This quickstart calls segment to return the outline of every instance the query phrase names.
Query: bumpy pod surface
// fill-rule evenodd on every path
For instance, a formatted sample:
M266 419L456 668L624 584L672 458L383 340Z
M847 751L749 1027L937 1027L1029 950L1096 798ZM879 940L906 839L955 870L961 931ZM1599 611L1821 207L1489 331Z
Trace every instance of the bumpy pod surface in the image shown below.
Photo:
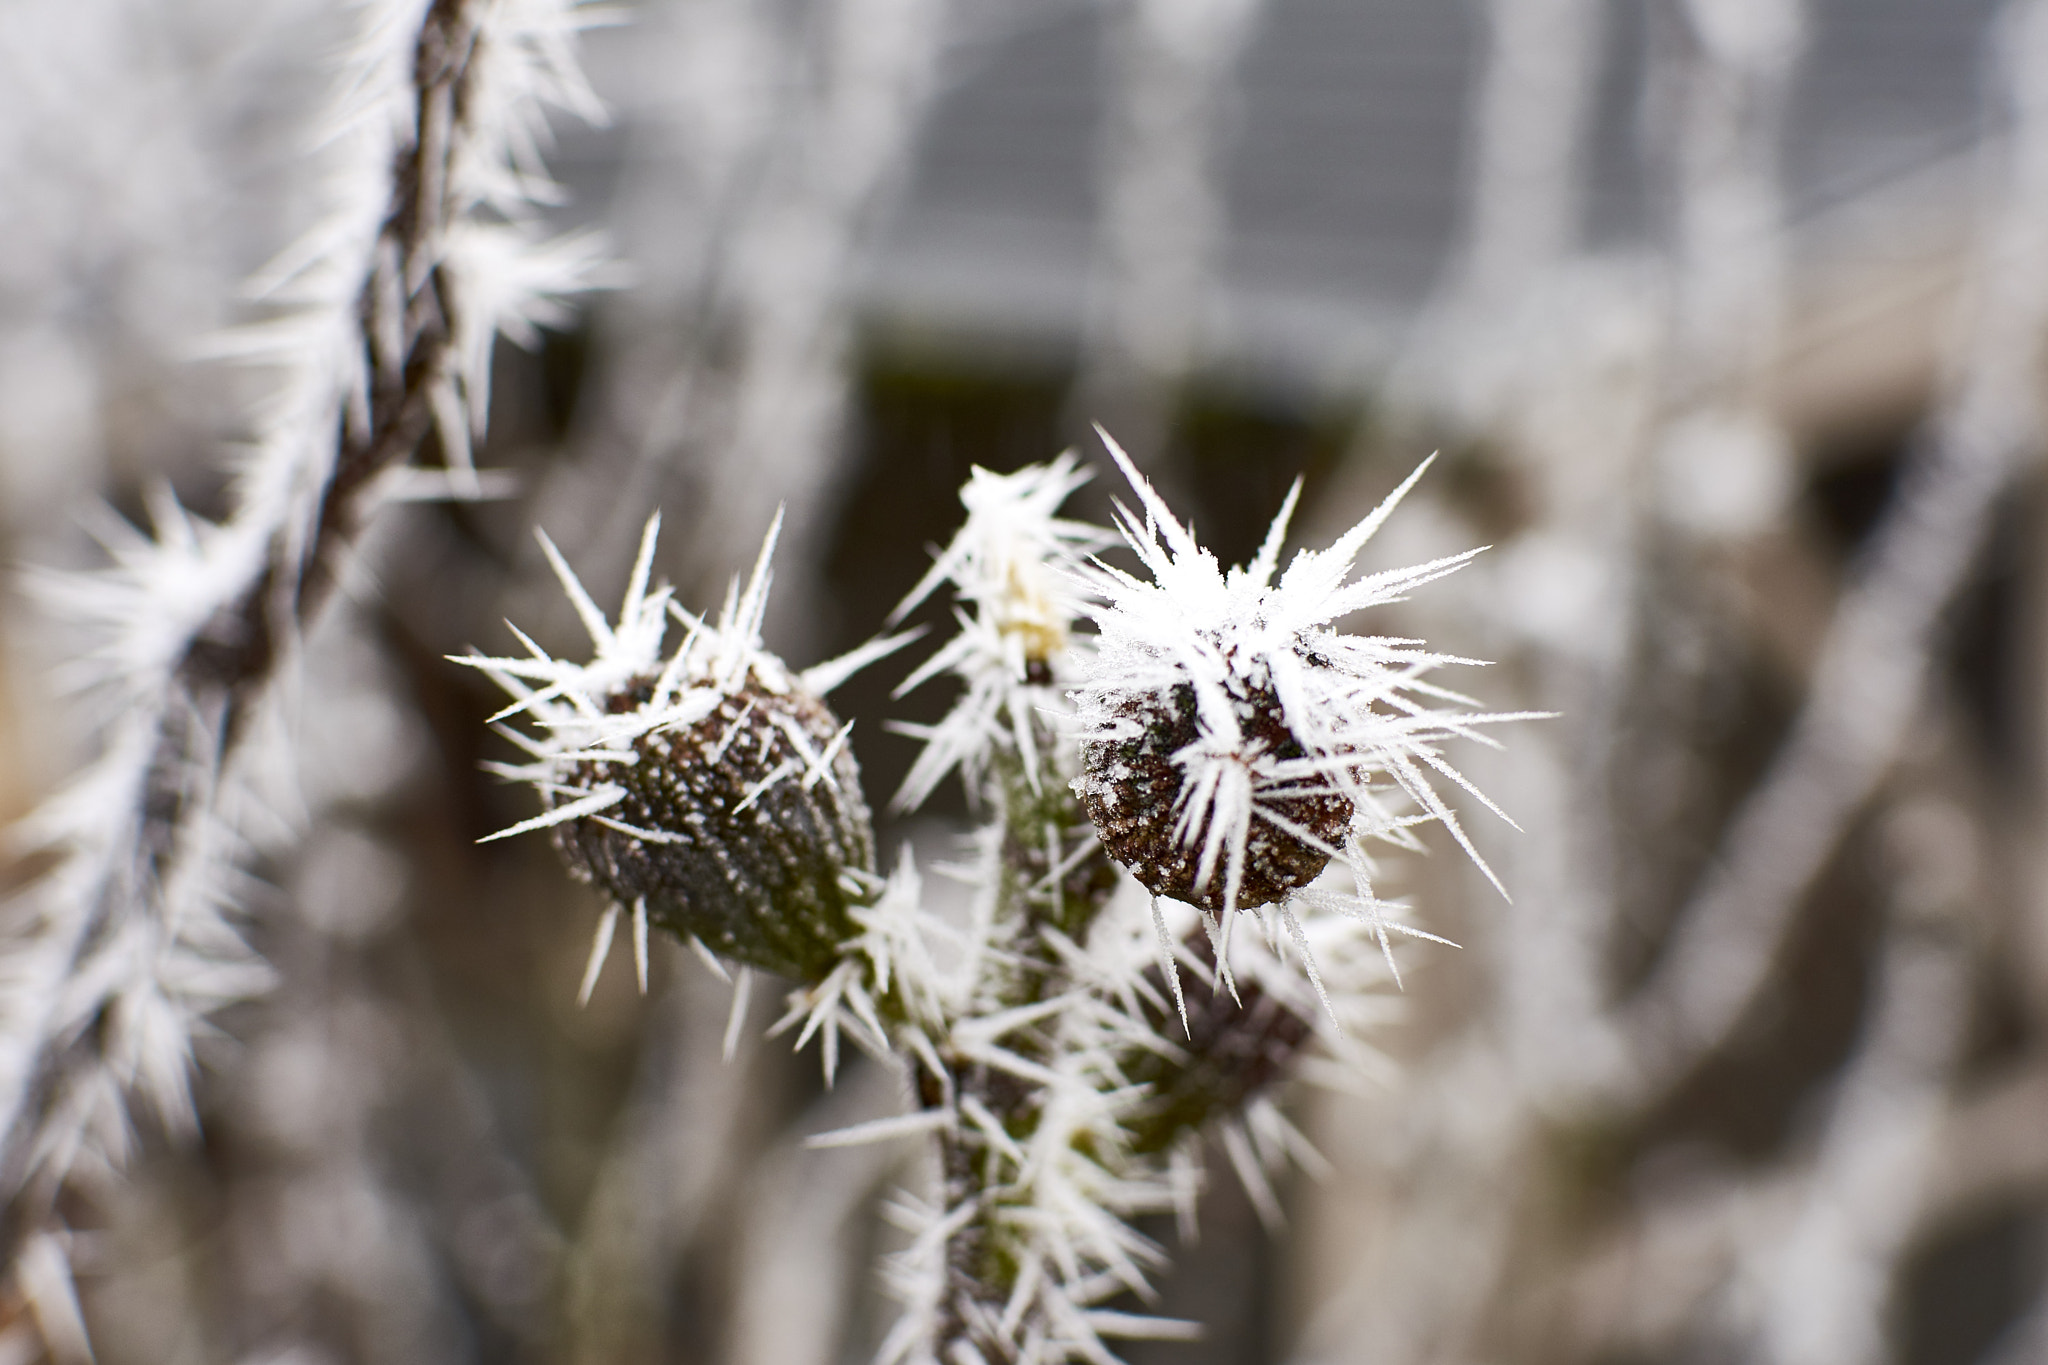
M585 759L573 771L572 785L586 789L608 784L623 789L623 798L599 817L582 817L554 826L554 840L573 873L624 906L644 902L649 920L685 938L694 937L721 957L800 979L816 979L829 970L840 945L856 931L849 915L875 866L871 821L852 753L838 738L840 725L825 704L791 679L776 691L752 672L700 719L647 731L632 739L632 759ZM648 678L607 700L607 711L623 713L646 704L654 685Z
M852 912L879 894L871 821L847 735L820 696L901 640L881 641L798 673L760 645L776 528L771 529L744 589L736 578L715 623L682 610L650 579L660 519L648 523L616 623L607 620L549 539L540 543L596 647L584 662L555 658L522 633L527 657L466 656L455 661L489 672L516 698L495 720L525 714L536 733L500 728L531 760L489 767L536 788L544 812L489 836L491 840L547 829L576 877L598 887L635 921L636 956L645 985L645 928L655 924L734 962L813 982L828 974L856 929ZM611 941L616 911L601 924L584 986L586 997ZM685 628L673 651L664 646L672 623Z
M1183 838L1179 819L1187 803L1188 770L1175 757L1201 740L1194 687L1182 682L1165 691L1134 691L1107 702L1121 737L1087 740L1082 744L1083 772L1074 787L1105 848L1151 892L1214 912L1226 909L1226 865L1220 860L1201 878L1202 830ZM1258 798L1265 815L1248 823L1236 906L1247 908L1278 902L1319 875L1345 841L1355 811L1352 801L1320 779L1269 784ZM1250 688L1248 696L1234 701L1247 751L1280 764L1305 758L1307 753L1289 729L1278 700L1269 688Z

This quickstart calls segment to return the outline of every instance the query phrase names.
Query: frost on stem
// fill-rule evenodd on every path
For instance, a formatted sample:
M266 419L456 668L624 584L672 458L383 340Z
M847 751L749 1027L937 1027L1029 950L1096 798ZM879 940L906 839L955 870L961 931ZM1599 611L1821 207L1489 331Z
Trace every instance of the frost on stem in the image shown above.
M601 889L620 908L736 962L813 983L826 977L858 930L853 911L874 903L878 892L872 830L848 735L818 695L898 642L886 641L799 674L759 643L779 519L744 586L735 578L715 624L684 611L650 580L659 516L647 524L617 623L608 622L543 533L540 541L596 648L588 663L555 659L522 634L526 658L457 658L488 673L517 698L493 719L527 716L537 733L500 728L530 759L497 770L534 786L544 812L489 838L548 828L574 876ZM679 644L663 652L671 624L683 628Z
M963 691L938 725L894 727L926 741L893 804L914 810L947 775L958 772L971 800L990 817L977 839L975 864L961 873L978 888L976 911L964 930L922 909L917 875L906 854L879 900L855 915L861 929L828 980L794 995L780 1028L803 1027L798 1042L821 1036L828 1075L836 1061L836 1040L847 1031L871 1047L886 1046L884 1015L901 1027L895 1040L916 1057L928 1080L950 1074L942 1052L953 1021L1042 995L1055 972L1037 926L1078 937L1107 900L1116 878L1068 789L1072 760L1047 714L1062 709L1060 689L1083 642L1071 637L1084 590L1075 574L1082 555L1106 541L1101 528L1061 518L1060 504L1089 477L1071 453L1006 475L976 468L960 494L968 519L889 618L897 623L942 586L952 588L958 632L899 685L898 696L939 675L951 676Z
M1071 628L1086 606L1086 590L1076 574L1082 556L1109 543L1103 528L1059 517L1058 509L1090 476L1071 452L1005 476L977 467L959 494L968 520L890 617L897 622L944 584L952 585L959 633L900 684L898 697L941 674L952 674L964 688L961 696L937 727L896 726L926 743L893 802L898 810L916 809L949 773L958 770L972 797L980 794L981 779L997 752L1015 755L1021 777L1035 789L1043 767L1058 760L1043 736L1043 710L1058 705L1057 685L1073 659Z
M1102 435L1141 501L1143 517L1119 507L1119 530L1150 576L1143 579L1096 561L1086 571L1099 633L1093 658L1073 692L1084 761L1074 787L1112 855L1153 892L1215 913L1285 902L1335 861L1348 865L1364 887L1366 840L1377 839L1414 847L1413 825L1437 820L1492 878L1431 776L1447 779L1500 813L1440 756L1440 742L1452 736L1479 738L1473 727L1517 717L1475 714L1471 700L1426 679L1444 664L1477 662L1430 651L1414 640L1339 634L1333 623L1362 609L1400 600L1409 590L1461 568L1478 550L1352 580L1356 556L1428 466L1426 462L1374 511L1324 551L1299 551L1282 574L1278 559L1300 486L1297 482L1251 565L1225 570L1192 537L1109 437Z
M1238 944L1239 990L1185 1002L1158 945L1196 976L1218 985L1217 949L1192 912L1169 906L1155 916L1106 854L1074 785L1082 763L1065 697L1091 675L1096 639L1073 628L1098 603L1084 556L1110 543L1108 532L1057 517L1058 505L1084 478L1071 456L1004 476L977 470L962 494L968 520L898 614L947 581L958 599L959 632L909 682L949 672L963 692L928 740L903 799L912 803L956 770L987 817L967 877L978 893L971 914L943 940L947 952L922 959L942 983L893 1038L916 1058L919 1101L939 1140L941 1181L935 1198L899 1209L915 1240L891 1274L908 1310L883 1352L885 1360L1109 1361L1114 1337L1184 1337L1192 1326L1104 1308L1119 1293L1147 1298L1164 1250L1130 1225L1135 1216L1172 1209L1190 1218L1196 1177L1192 1134L1219 1125L1262 1209L1278 1215L1263 1169L1307 1150L1270 1103L1274 1086L1295 1073L1313 1035L1340 1051L1350 1046L1301 971L1311 939L1339 1012L1362 1024L1361 1002L1386 979L1371 926L1305 905L1300 937ZM929 921L918 937L942 938Z

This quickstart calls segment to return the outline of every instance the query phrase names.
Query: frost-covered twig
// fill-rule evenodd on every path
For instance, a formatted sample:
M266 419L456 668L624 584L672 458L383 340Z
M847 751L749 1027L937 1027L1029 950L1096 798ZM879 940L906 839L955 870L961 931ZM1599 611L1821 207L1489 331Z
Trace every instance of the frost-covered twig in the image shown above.
M46 581L49 596L102 633L85 681L101 686L115 712L100 761L32 820L27 834L62 859L18 909L9 969L7 1049L0 1057L0 1263L11 1264L24 1239L51 1224L56 1194L74 1173L118 1163L125 1149L130 1091L174 1123L187 1116L186 1062L193 1029L215 1005L255 990L262 977L229 926L243 816L237 795L258 710L297 649L297 636L335 586L349 545L389 475L435 434L456 492L467 485L471 436L483 423L491 338L553 317L552 295L581 284L588 244L536 244L530 211L549 190L537 160L546 106L593 107L571 57L576 18L571 0L380 0L366 6L326 124L328 216L258 283L278 319L229 339L222 349L277 366L283 373L220 525L197 522L164 495L154 500L154 538L113 523L104 533L116 567L96 576Z

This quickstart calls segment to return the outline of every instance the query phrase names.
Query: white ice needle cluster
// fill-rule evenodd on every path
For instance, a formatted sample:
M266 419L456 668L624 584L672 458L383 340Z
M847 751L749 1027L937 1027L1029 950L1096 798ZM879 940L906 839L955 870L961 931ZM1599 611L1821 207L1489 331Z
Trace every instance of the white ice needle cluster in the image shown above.
M761 647L760 629L772 575L770 566L781 520L772 525L745 585L735 576L715 624L692 615L672 601L672 589L650 583L661 523L658 512L646 523L616 624L609 621L543 530L535 536L595 649L583 663L554 657L511 623L507 625L527 651L527 657L451 656L453 662L483 670L516 699L489 719L499 733L529 754L530 763L490 765L493 772L531 785L542 798L544 813L485 837L488 842L586 817L615 826L604 814L626 798L626 788L610 782L584 783L579 776L592 765L635 764L632 743L655 730L691 725L711 714L720 700L752 679L773 692L786 692L794 680L779 658ZM665 658L663 646L671 623L684 625L684 638ZM532 737L504 723L520 715L530 718L537 731ZM614 703L638 684L649 684L630 707Z
M1042 925L1035 945L1056 967L1042 999L1019 999L1005 988L1007 956L982 937L980 969L946 974L955 989L895 1040L913 1049L923 1088L941 1093L919 1113L828 1136L825 1145L937 1131L951 1157L948 1170L972 1169L972 1182L949 1181L936 1200L903 1198L892 1212L913 1243L890 1267L891 1285L908 1310L880 1354L883 1361L919 1364L976 1357L935 1352L935 1344L966 1338L994 1358L1039 1365L1117 1359L1109 1344L1118 1339L1187 1339L1198 1324L1104 1308L1121 1295L1152 1303L1151 1277L1166 1263L1165 1249L1131 1225L1138 1217L1172 1211L1190 1237L1200 1179L1197 1134L1211 1126L1260 1215L1275 1225L1282 1216L1269 1174L1290 1162L1314 1172L1324 1163L1273 1102L1273 1087L1288 1071L1310 1070L1306 1057L1266 1076L1232 1074L1243 1059L1298 1049L1312 1033L1343 1061L1324 1064L1354 1085L1370 1056L1347 1034L1381 1017L1387 973L1369 926L1331 914L1306 917L1306 933L1343 1022L1326 1021L1291 945L1247 936L1237 946L1242 1006L1220 992L1206 999L1200 1041L1161 1030L1172 1009L1157 973L1143 896L1117 895L1079 942ZM1003 922L999 840L992 839L976 880L984 901L971 922L981 934ZM964 1288L958 1278L962 1257L970 1264L1002 1267L1002 1280ZM1201 941L1194 912L1177 910L1171 918L1176 941ZM1183 966L1200 977L1208 970L1183 949Z
M925 746L894 800L897 810L916 809L948 773L957 770L972 791L993 749L1008 745L1022 758L1024 771L1035 784L1038 768L1033 710L1053 704L1073 658L1071 628L1088 603L1087 587L1075 572L1084 557L1113 539L1103 528L1058 516L1059 506L1091 477L1070 450L1050 462L1003 475L976 466L959 494L968 518L928 571L892 613L891 623L902 619L943 584L952 584L958 633L903 681L895 693L900 697L939 674L953 673L966 689L939 725L928 727L900 723L894 728L925 740Z
M1281 573L1280 553L1300 485L1291 493L1251 565L1225 569L1203 549L1105 433L1104 439L1139 497L1144 516L1119 507L1120 530L1148 576L1131 575L1097 560L1085 571L1098 630L1094 654L1072 693L1088 768L1076 784L1113 854L1155 892L1216 912L1279 902L1282 918L1295 927L1287 902L1332 860L1349 866L1362 890L1352 907L1389 929L1366 889L1365 840L1414 845L1411 826L1434 819L1493 877L1431 778L1447 779L1499 813L1441 754L1441 743L1452 736L1484 740L1474 727L1522 717L1474 712L1472 700L1427 679L1440 665L1478 662L1431 651L1415 640L1338 633L1334 624L1360 610L1401 600L1409 591L1464 566L1479 550L1354 578L1356 556L1429 466L1427 460L1369 515L1324 550L1301 550Z

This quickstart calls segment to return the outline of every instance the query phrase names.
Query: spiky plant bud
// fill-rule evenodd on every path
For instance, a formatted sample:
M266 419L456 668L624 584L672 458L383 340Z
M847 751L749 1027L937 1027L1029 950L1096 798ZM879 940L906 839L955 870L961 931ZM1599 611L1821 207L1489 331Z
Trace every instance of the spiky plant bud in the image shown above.
M1294 1064L1316 1032L1309 1010L1299 1009L1254 979L1238 978L1231 993L1220 989L1196 997L1178 1038L1164 1003L1169 990L1161 966L1145 972L1146 989L1139 1009L1154 1032L1174 1042L1170 1050L1152 1046L1132 1049L1121 1073L1129 1083L1145 1087L1145 1098L1125 1123L1133 1151L1162 1152L1187 1133L1197 1131L1215 1118L1241 1112L1249 1101L1293 1073ZM1213 973L1218 961L1207 934L1199 931L1183 941L1182 954Z
M881 650L873 648L798 675L759 645L774 530L744 591L736 583L715 626L672 605L668 588L648 589L658 518L649 523L617 626L608 625L544 535L541 542L597 646L587 665L553 660L529 641L527 659L459 659L488 671L520 699L500 715L530 714L541 729L538 738L507 731L534 759L500 771L536 786L547 810L491 838L548 828L573 873L634 914L638 947L650 922L738 963L813 982L826 975L857 930L851 913L878 892L871 821L847 735L819 694ZM663 639L671 617L687 627L682 642L664 658ZM611 936L607 917L586 989Z
M735 690L718 694L710 712L696 721L672 720L631 740L631 759L589 758L572 767L572 785L584 791L615 784L624 796L603 814L556 824L553 839L576 877L597 886L621 906L644 903L647 919L687 940L694 937L722 957L802 979L820 977L854 930L849 907L869 897L875 861L871 826L853 754L839 739L840 724L822 701L795 684L774 691L751 671ZM607 711L628 715L649 705L656 685L650 677L607 699Z
M1327 550L1300 552L1282 575L1278 558L1296 495L1292 493L1251 565L1224 570L1178 521L1113 443L1109 444L1145 508L1142 518L1120 508L1123 536L1150 575L1144 580L1098 563L1087 572L1099 631L1094 658L1074 692L1084 769L1073 785L1107 850L1155 894L1214 912L1283 902L1340 857L1360 873L1360 841L1374 837L1412 843L1411 824L1439 820L1471 852L1453 813L1431 787L1429 771L1466 785L1436 752L1442 738L1496 718L1430 704L1466 700L1423 679L1430 668L1460 660L1427 652L1412 641L1338 634L1330 623L1460 567L1470 553L1350 581L1356 556L1415 478Z

